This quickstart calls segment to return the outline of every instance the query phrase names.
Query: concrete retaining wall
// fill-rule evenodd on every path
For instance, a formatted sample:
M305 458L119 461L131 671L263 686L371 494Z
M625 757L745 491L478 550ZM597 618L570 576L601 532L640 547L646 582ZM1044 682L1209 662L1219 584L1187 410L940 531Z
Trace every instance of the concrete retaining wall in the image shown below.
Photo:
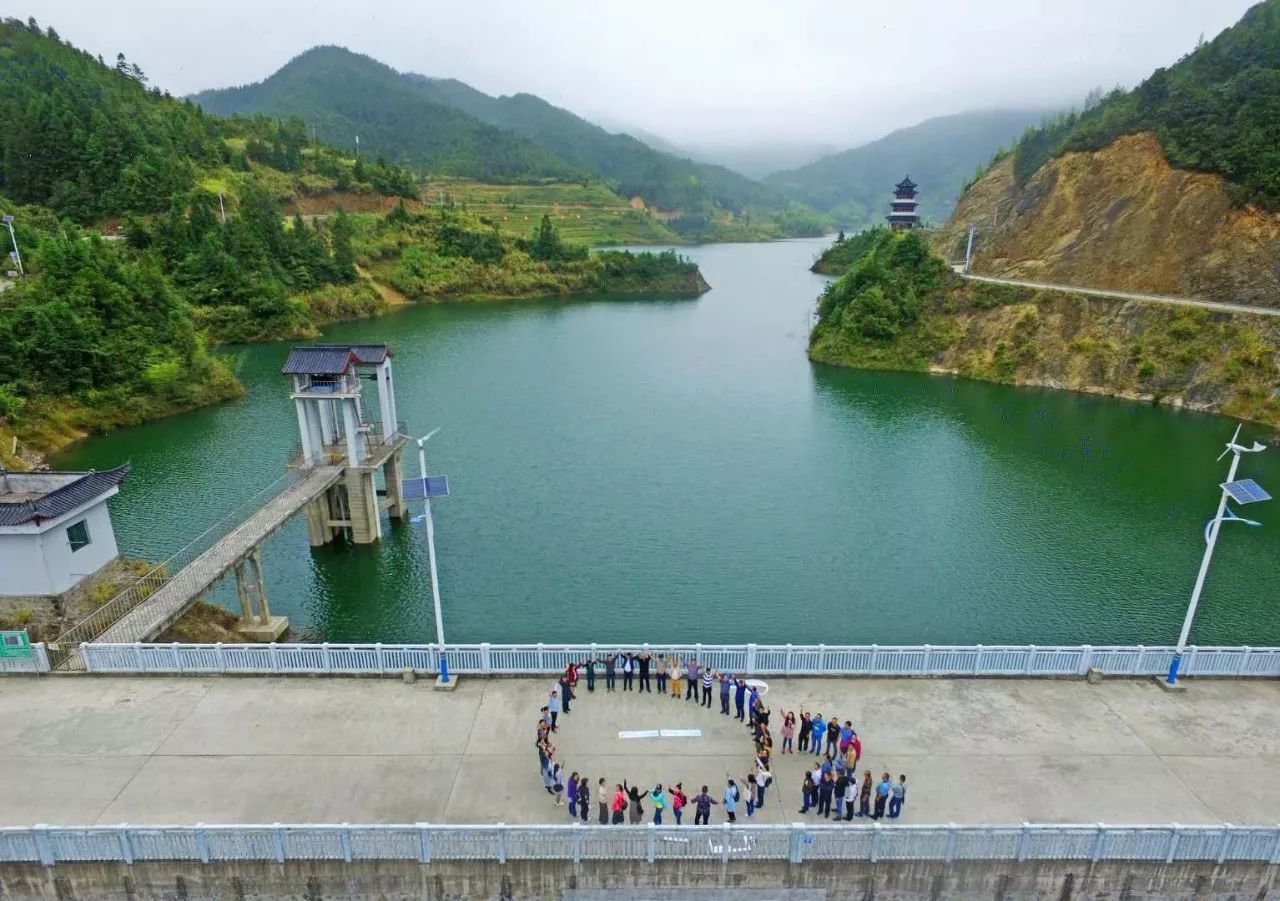
M917 899L1100 899L1197 899L1280 899L1276 865L1245 863L1062 862L906 861L857 862L813 861L798 865L764 862L687 861L650 863L627 861L590 861L578 866L561 861L442 862L425 865L404 861L270 863L260 862L108 864L0 865L0 898L11 899L122 901L289 898L316 901L323 899L553 899L629 901L638 898L723 898L731 891L746 900L765 890L775 899L910 901Z

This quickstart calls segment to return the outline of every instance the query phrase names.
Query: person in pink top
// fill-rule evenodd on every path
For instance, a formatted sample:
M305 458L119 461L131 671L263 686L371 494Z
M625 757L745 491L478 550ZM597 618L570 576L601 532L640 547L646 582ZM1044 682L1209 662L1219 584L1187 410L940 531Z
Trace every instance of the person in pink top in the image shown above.
M796 729L796 718L794 712L788 711L785 715L781 730L782 740L782 754L794 753L792 744Z

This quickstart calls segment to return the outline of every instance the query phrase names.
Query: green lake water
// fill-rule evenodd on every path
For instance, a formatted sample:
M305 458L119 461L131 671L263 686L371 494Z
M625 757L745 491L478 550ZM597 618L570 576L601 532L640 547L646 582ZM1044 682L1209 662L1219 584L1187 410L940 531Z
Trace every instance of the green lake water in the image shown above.
M1235 425L1226 419L1071 393L1013 388L917 374L860 372L810 364L804 353L810 315L824 280L806 271L822 240L687 248L714 289L697 300L548 301L412 307L383 318L334 326L325 339L393 345L400 414L415 435L442 426L430 445L432 470L450 475L453 494L434 505L447 636L452 642L663 641L794 643L1173 643L1195 574L1226 463L1214 461ZM229 349L249 394L242 400L91 439L53 461L63 468L104 467L132 459L134 470L112 508L124 553L160 560L280 475L298 431L281 368L287 343ZM434 638L421 526L395 523L378 546L310 549L296 517L263 551L270 600L303 634L335 641L422 642ZM1265 526L1225 525L1192 640L1201 643L1280 644L1275 612L1280 573L1280 505L1252 507ZM1280 450L1245 459L1241 473L1280 490Z

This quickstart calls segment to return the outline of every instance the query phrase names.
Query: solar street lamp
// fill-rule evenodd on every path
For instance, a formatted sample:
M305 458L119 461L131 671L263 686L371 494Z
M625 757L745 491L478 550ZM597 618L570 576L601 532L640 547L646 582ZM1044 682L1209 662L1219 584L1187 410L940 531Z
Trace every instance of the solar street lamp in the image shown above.
M1266 447L1257 441L1249 448L1236 443L1240 432L1239 425L1233 437L1219 457L1219 461L1229 453L1233 455L1226 481L1220 485L1222 492L1215 516L1206 526L1205 535L1206 547L1173 658L1171 662L1166 681L1168 685L1176 685L1180 666L1200 596L1209 568L1221 525L1225 522L1240 522L1257 527L1258 522L1241 518L1229 508L1228 501L1233 500L1242 505L1268 500L1272 497L1252 479L1235 480L1242 453L1259 453Z
M426 435L417 439L420 473L419 479L407 479L401 484L404 501L422 499L425 509L421 516L413 517L411 521L415 523L425 520L431 592L433 601L437 641L440 647L440 682L445 685L449 682L438 580L434 539L434 529L430 501L432 497L446 497L449 493L448 476L427 476L425 445L440 429L436 428Z
M6 214L0 217L0 222L6 225L10 233L13 250L9 254L17 265L19 276L25 275L19 249L17 244L13 226L14 216Z

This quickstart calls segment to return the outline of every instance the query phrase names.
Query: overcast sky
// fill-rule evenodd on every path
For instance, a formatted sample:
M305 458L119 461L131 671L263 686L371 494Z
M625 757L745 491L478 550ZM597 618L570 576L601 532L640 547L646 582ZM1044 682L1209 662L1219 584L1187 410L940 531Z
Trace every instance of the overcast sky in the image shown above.
M1070 105L1096 85L1132 84L1191 49L1201 33L1210 38L1239 18L1251 0L687 0L577 0L407 0L403 2L332 0L119 0L7 0L6 15L35 16L75 44L112 61L119 50L143 67L154 83L177 95L260 80L313 44L336 43L373 56L401 70L460 79L491 94L527 91L609 126L628 124L686 145L852 144L931 116L977 108Z

